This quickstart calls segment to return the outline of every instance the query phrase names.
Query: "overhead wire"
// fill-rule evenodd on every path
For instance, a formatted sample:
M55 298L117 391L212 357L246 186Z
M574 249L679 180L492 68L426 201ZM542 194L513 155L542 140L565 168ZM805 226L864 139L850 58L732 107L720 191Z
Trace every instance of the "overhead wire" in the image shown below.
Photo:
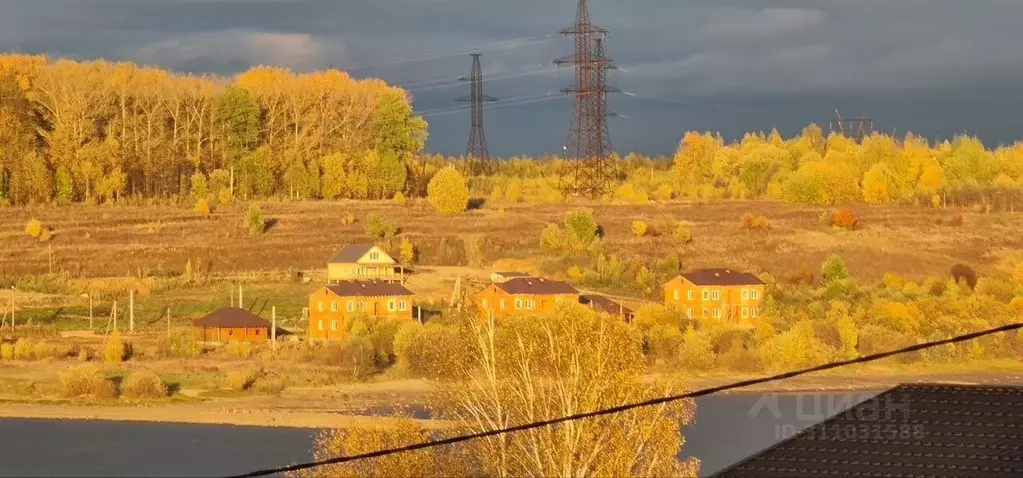
M554 425L567 422L625 412L634 409L705 396L721 392L762 384L779 381L811 373L871 362L931 348L975 340L981 337L1023 329L1023 323L1015 323L937 341L929 342L849 360L841 361L756 379L737 382L683 394L667 396L590 412L580 413L558 418L528 423L520 425L437 440L433 440L351 456L340 456L322 460L245 473L231 478L244 478L264 476L307 469L334 464L339 464L442 446L472 440Z
M455 105L418 111L417 114L421 115L437 113L452 110L459 110L471 107L471 104L462 104L458 105ZM491 105L499 103L503 103L524 100L526 100L549 96L553 94L551 91L543 94L531 95L526 95L509 98L489 103Z
M475 52L479 52L500 50L517 48L551 41L561 38L550 34L539 37L529 37L492 43L469 49L450 50L388 59L359 62L341 66L346 70L351 70L376 66L388 65L422 61L469 54Z
M504 103L492 103L484 106L483 109L487 110L492 109L523 105L566 98L569 96L559 95L550 96ZM462 111L470 109L469 105L446 111L439 111L432 113L424 114L419 116L426 117L430 117L456 113Z
M501 76L487 77L483 78L483 83L509 79L519 78L528 76L545 74L557 72L559 68L546 68L512 74L509 74ZM411 88L406 88L406 90L411 92L453 87L466 84L460 77L458 81L453 81L449 83Z

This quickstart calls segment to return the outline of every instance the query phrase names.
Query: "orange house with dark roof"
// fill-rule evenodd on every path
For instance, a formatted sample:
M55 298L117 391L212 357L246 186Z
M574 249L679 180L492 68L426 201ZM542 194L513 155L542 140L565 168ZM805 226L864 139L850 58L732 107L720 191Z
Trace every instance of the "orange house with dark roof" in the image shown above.
M482 313L496 317L519 316L526 316L553 312L558 305L564 303L580 303L580 292L566 282L534 277L517 277L500 282L491 284L476 294L476 303Z
M682 310L688 318L712 318L736 325L752 325L761 314L766 285L753 274L727 269L701 269L681 274L664 284L664 305Z
M263 342L268 341L272 324L268 321L246 310L235 307L225 307L192 322L192 327L200 341L210 343L245 342Z
M313 339L340 340L344 338L346 326L349 320L357 316L388 317L412 320L414 307L413 300L416 295L399 283L387 281L342 281L322 287L309 296L309 327L308 338Z

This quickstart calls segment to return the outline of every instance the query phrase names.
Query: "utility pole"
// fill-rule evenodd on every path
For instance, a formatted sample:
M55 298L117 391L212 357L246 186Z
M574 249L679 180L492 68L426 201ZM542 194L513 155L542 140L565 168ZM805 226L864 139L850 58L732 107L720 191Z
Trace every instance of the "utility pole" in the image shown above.
M166 317L167 335L168 341L170 341L172 336L171 331L171 310L169 306L166 310Z
M272 322L271 333L272 347L275 352L277 348L277 337L276 314L276 306L272 306L271 314L272 316Z
M470 127L468 144L465 155L465 177L492 173L493 165L490 160L483 123L483 111L485 102L498 101L493 97L483 94L483 75L480 60L481 53L472 53L472 64L469 76L459 79L470 83L470 96L459 98L458 102L470 102Z
M113 303L113 307L112 311L113 317L113 326L115 334L118 330L117 317L117 302L116 299Z
M89 320L90 328L89 326L91 332L95 333L94 323L93 302L93 294L90 288L88 295L89 301Z
M607 93L619 93L618 89L606 86L607 70L617 68L612 60L604 56L604 40L607 30L591 24L587 0L578 0L576 25L560 32L563 36L575 36L575 50L572 56L557 59L554 63L560 65L573 64L575 69L575 86L561 90L565 93L574 95L573 115L564 151L564 162L559 177L559 187L565 195L582 196L597 198L612 192L615 166L611 159L612 149L607 122Z
M49 273L53 275L53 257L52 244L48 244L48 253Z
M129 332L134 334L134 291L132 288L129 292Z
M862 142L864 138L873 132L874 128L874 123L872 118L868 117L861 117L843 118L837 109L835 109L836 116L830 123L830 128L833 132L837 132L848 138L854 139L858 143Z

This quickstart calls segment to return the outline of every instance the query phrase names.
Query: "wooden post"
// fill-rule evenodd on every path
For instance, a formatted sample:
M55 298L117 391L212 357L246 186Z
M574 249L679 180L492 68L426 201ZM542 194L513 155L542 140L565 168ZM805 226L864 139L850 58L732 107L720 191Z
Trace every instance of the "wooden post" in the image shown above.
M244 308L243 305L243 289L241 284L239 284L238 289L238 308Z
M132 288L129 292L129 332L132 333L134 332L134 291Z
M49 269L49 273L52 274L53 272L53 261L52 244L48 244L48 255Z
M421 306L416 306L417 310L417 321L421 324L423 323L422 318L422 311Z
M166 310L167 333L167 337L169 341L171 338L171 314L169 306Z
M15 296L12 292L10 303L11 326L12 332L16 331L15 330Z
M230 289L230 304L229 302L230 307L234 307L235 303L234 296L234 290L232 286Z
M93 302L92 292L90 289L89 294L89 315L90 331L95 332L94 325Z
M277 349L276 314L276 307L272 305L272 319L271 336L273 351Z
M113 319L114 331L116 332L118 331L117 318L117 303L116 299L113 303L113 311L112 309Z

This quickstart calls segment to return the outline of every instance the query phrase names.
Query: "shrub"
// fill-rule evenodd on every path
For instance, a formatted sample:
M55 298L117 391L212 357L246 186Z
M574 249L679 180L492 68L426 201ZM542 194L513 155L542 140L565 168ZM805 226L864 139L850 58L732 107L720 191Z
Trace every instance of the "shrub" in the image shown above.
M355 215L351 212L346 212L342 217L342 224L345 225L351 225L355 223L356 222Z
M558 251L565 247L565 239L561 228L554 224L551 224L544 228L541 232L539 241L542 248L551 251Z
M822 265L821 268L821 277L824 282L828 284L849 279L851 277L847 268L840 256L832 254Z
M400 258L403 264L412 264L415 258L415 247L411 241L407 237L403 237L400 246Z
M678 224L672 232L672 239L675 244L679 246L685 245L691 243L694 239L693 234L689 226L684 224Z
M259 393L277 395L287 388L288 383L285 377L275 374L265 374L257 378L252 388Z
M112 382L105 377L95 366L88 364L72 366L58 374L62 392L65 396L73 398L87 395L102 399L107 399L116 397L117 392Z
M497 202L503 199L503 192L500 186L495 186L491 192L490 197L490 201Z
M32 219L26 223L25 230L26 234L34 238L39 238L41 234L42 230L42 223L36 219Z
M683 335L683 341L680 358L682 365L688 369L699 371L707 370L714 366L716 358L711 339L708 334L702 331L696 331L690 326Z
M406 322L399 327L394 337L393 347L396 361L397 369L408 372L411 368L411 349L414 343L422 332L423 328L422 324L415 322Z
M23 337L17 340L13 348L13 358L16 360L31 360L33 357L33 352L35 343L31 338Z
M122 393L125 397L137 399L144 399L161 398L168 395L168 387L160 377L152 371L148 370L137 370L127 375L122 384Z
M768 219L764 216L760 215L755 215L750 213L746 213L741 217L742 229L749 230L767 230L771 229L771 225Z
M573 265L567 270L567 274L570 279L577 281L583 279L585 275L582 269L577 265Z
M190 189L190 193L192 197L198 200L203 200L208 197L210 193L209 186L206 176L200 171L196 171L190 178L191 185Z
M946 218L939 218L935 221L939 225L945 225L957 227L964 225L964 219L961 213L956 213Z
M250 235L256 235L263 234L266 230L266 223L262 216L260 206L257 204L252 204L248 210L246 218L246 226Z
M378 216L371 216L367 222L365 229L366 234L372 237L380 239L388 239L394 236L397 232L397 226Z
M47 242L51 240L53 236L52 229L44 226L41 231L39 237L39 242Z
M964 282L972 289L976 287L977 281L977 273L971 268L963 264L956 264L951 268L950 273L951 277L957 282Z
M226 188L219 191L217 199L219 204L223 205L227 205L231 203L233 198L229 189Z
M835 210L824 210L819 213L818 218L818 222L821 226L825 226L825 227L834 225L833 218L836 212Z
M464 177L452 166L448 166L440 171L433 177L428 185L427 192L428 200L439 213L446 215L454 215L464 212L468 206L469 192Z
M256 368L248 368L246 369L233 371L226 374L225 381L225 385L231 390L239 392L247 390L252 387L258 378L260 373L260 370Z
M674 231L678 224L678 222L671 215L664 214L653 221L651 225L654 234L659 235L669 235Z
M803 266L803 267L792 271L786 275L786 281L791 284L798 285L812 285L814 280L814 272L809 266Z
M231 356L243 359L249 359L252 355L252 346L250 342L246 341L229 342L225 347L225 352Z
M195 204L194 210L196 214L202 217L210 217L211 213L210 207L206 199L198 199Z
M59 360L66 358L72 351L69 345L50 342L38 342L33 347L32 354L35 359L40 360L48 358L53 358Z
M505 197L507 201L513 203L517 203L521 201L523 196L522 189L522 185L520 179L512 179L508 184L506 188Z
M14 360L14 345L8 343L0 344L0 359L5 360Z
M633 234L637 237L642 237L646 235L648 228L647 224L641 220L635 220L632 224L632 230Z
M103 357L106 362L117 363L121 362L127 358L127 346L122 340L119 332L116 331L107 338L103 345Z
M832 225L850 230L852 230L856 228L858 224L857 216L851 209L841 209L834 213L832 217Z
M665 201L672 199L673 191L670 185L666 184L662 184L654 191L654 198L658 200Z
M570 211L566 216L565 221L565 234L570 246L574 249L580 250L590 245L593 241L597 239L598 226L591 212L587 210Z
M393 199L394 203L399 206L403 206L407 205L407 199L405 195L400 191L399 191L394 194Z

